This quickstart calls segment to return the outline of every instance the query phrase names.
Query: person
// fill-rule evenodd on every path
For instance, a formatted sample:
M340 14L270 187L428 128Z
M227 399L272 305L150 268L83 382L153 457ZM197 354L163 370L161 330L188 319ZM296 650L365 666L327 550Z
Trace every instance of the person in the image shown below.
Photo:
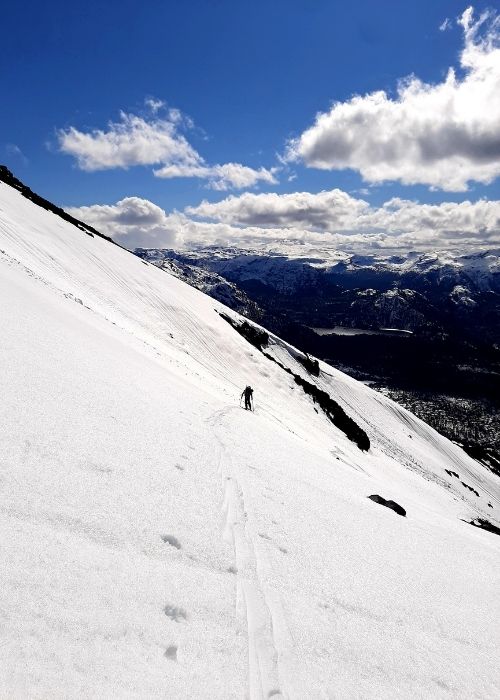
M253 390L248 384L242 393L241 398L245 397L245 410L253 410L252 404L253 398Z

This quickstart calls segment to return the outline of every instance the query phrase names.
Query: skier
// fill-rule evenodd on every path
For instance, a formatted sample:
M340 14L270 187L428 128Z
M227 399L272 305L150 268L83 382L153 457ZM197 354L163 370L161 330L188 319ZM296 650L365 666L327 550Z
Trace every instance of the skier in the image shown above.
M253 410L252 401L253 403L253 390L248 384L242 393L240 400L241 402L241 398L245 397L245 410Z

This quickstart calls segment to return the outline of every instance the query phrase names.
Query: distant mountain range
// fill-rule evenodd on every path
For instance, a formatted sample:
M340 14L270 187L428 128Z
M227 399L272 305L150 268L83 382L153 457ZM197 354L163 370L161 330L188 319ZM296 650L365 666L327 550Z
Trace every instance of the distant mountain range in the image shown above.
M410 253L401 256L365 255L349 255L333 252L320 256L296 256L209 247L192 251L136 249L138 255L161 266L176 265L191 284L218 298L221 283L233 298L238 312L248 305L248 315L254 315L258 306L262 311L284 314L288 319L308 327L328 328L338 326L366 329L395 328L425 334L457 334L462 337L487 339L493 343L500 343L500 249L464 255L445 253ZM198 270L206 272L200 278ZM227 299L223 302L232 305Z

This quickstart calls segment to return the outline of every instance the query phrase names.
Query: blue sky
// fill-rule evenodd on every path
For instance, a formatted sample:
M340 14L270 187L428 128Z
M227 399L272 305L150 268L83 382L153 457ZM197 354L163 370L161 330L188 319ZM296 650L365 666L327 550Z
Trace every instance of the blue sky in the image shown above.
M486 176L477 163L485 158L473 153L471 170L463 175L468 182L448 187L455 152L445 153L450 167L437 177L427 165L412 184L412 163L389 167L390 182L382 181L366 161L371 152L378 159L378 144L363 156L348 154L341 163L336 155L349 147L339 141L339 117L334 115L326 140L320 135L310 148L299 141L319 112L329 114L333 101L348 104L353 95L365 96L384 90L389 100L398 100L398 82L412 74L428 86L442 84L451 65L459 82L468 70L459 60L464 47L464 29L455 22L467 7L464 2L422 0L418 3L359 0L347 3L322 0L215 0L155 1L9 3L2 10L1 130L0 159L34 189L61 205L74 208L113 205L127 197L155 204L168 216L174 211L245 195L312 193L337 189L376 208L395 197L432 204L499 199L500 189L494 162ZM123 123L122 112L148 125L175 121L173 138L185 141L204 170L200 177L155 177L164 162L135 163L130 155L116 166L101 163L83 170L72 141L65 146L61 134L95 135L98 129L107 137ZM237 187L206 170L232 162L269 175ZM193 216L228 226L258 225L258 220L211 209L210 219L197 213ZM315 226L307 219L305 229L332 233L339 228L335 221ZM276 230L276 216L259 216L264 228ZM479 1L473 6L476 21L489 6ZM106 227L106 219L87 209L87 214ZM496 146L485 142L470 148L495 150ZM294 157L290 156L290 139L296 139ZM493 12L479 30L495 21ZM331 154L325 160L318 150L323 147ZM263 198L251 205L267 206ZM416 126L409 119L408 135ZM356 120L351 106L350 126Z

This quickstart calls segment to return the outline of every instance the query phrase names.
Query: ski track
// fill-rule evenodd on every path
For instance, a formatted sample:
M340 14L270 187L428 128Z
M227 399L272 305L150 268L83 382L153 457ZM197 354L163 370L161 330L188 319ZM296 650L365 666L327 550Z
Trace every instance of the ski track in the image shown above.
M279 598L266 583L266 573L270 567L264 548L257 537L251 513L248 509L243 490L235 476L232 461L218 430L224 418L236 410L233 406L214 412L206 422L212 427L219 448L218 467L223 493L222 513L223 517L222 538L234 547L236 578L236 615L242 627L246 627L248 639L248 700L286 699L291 700L296 696L289 689L284 665L289 645L289 632Z

